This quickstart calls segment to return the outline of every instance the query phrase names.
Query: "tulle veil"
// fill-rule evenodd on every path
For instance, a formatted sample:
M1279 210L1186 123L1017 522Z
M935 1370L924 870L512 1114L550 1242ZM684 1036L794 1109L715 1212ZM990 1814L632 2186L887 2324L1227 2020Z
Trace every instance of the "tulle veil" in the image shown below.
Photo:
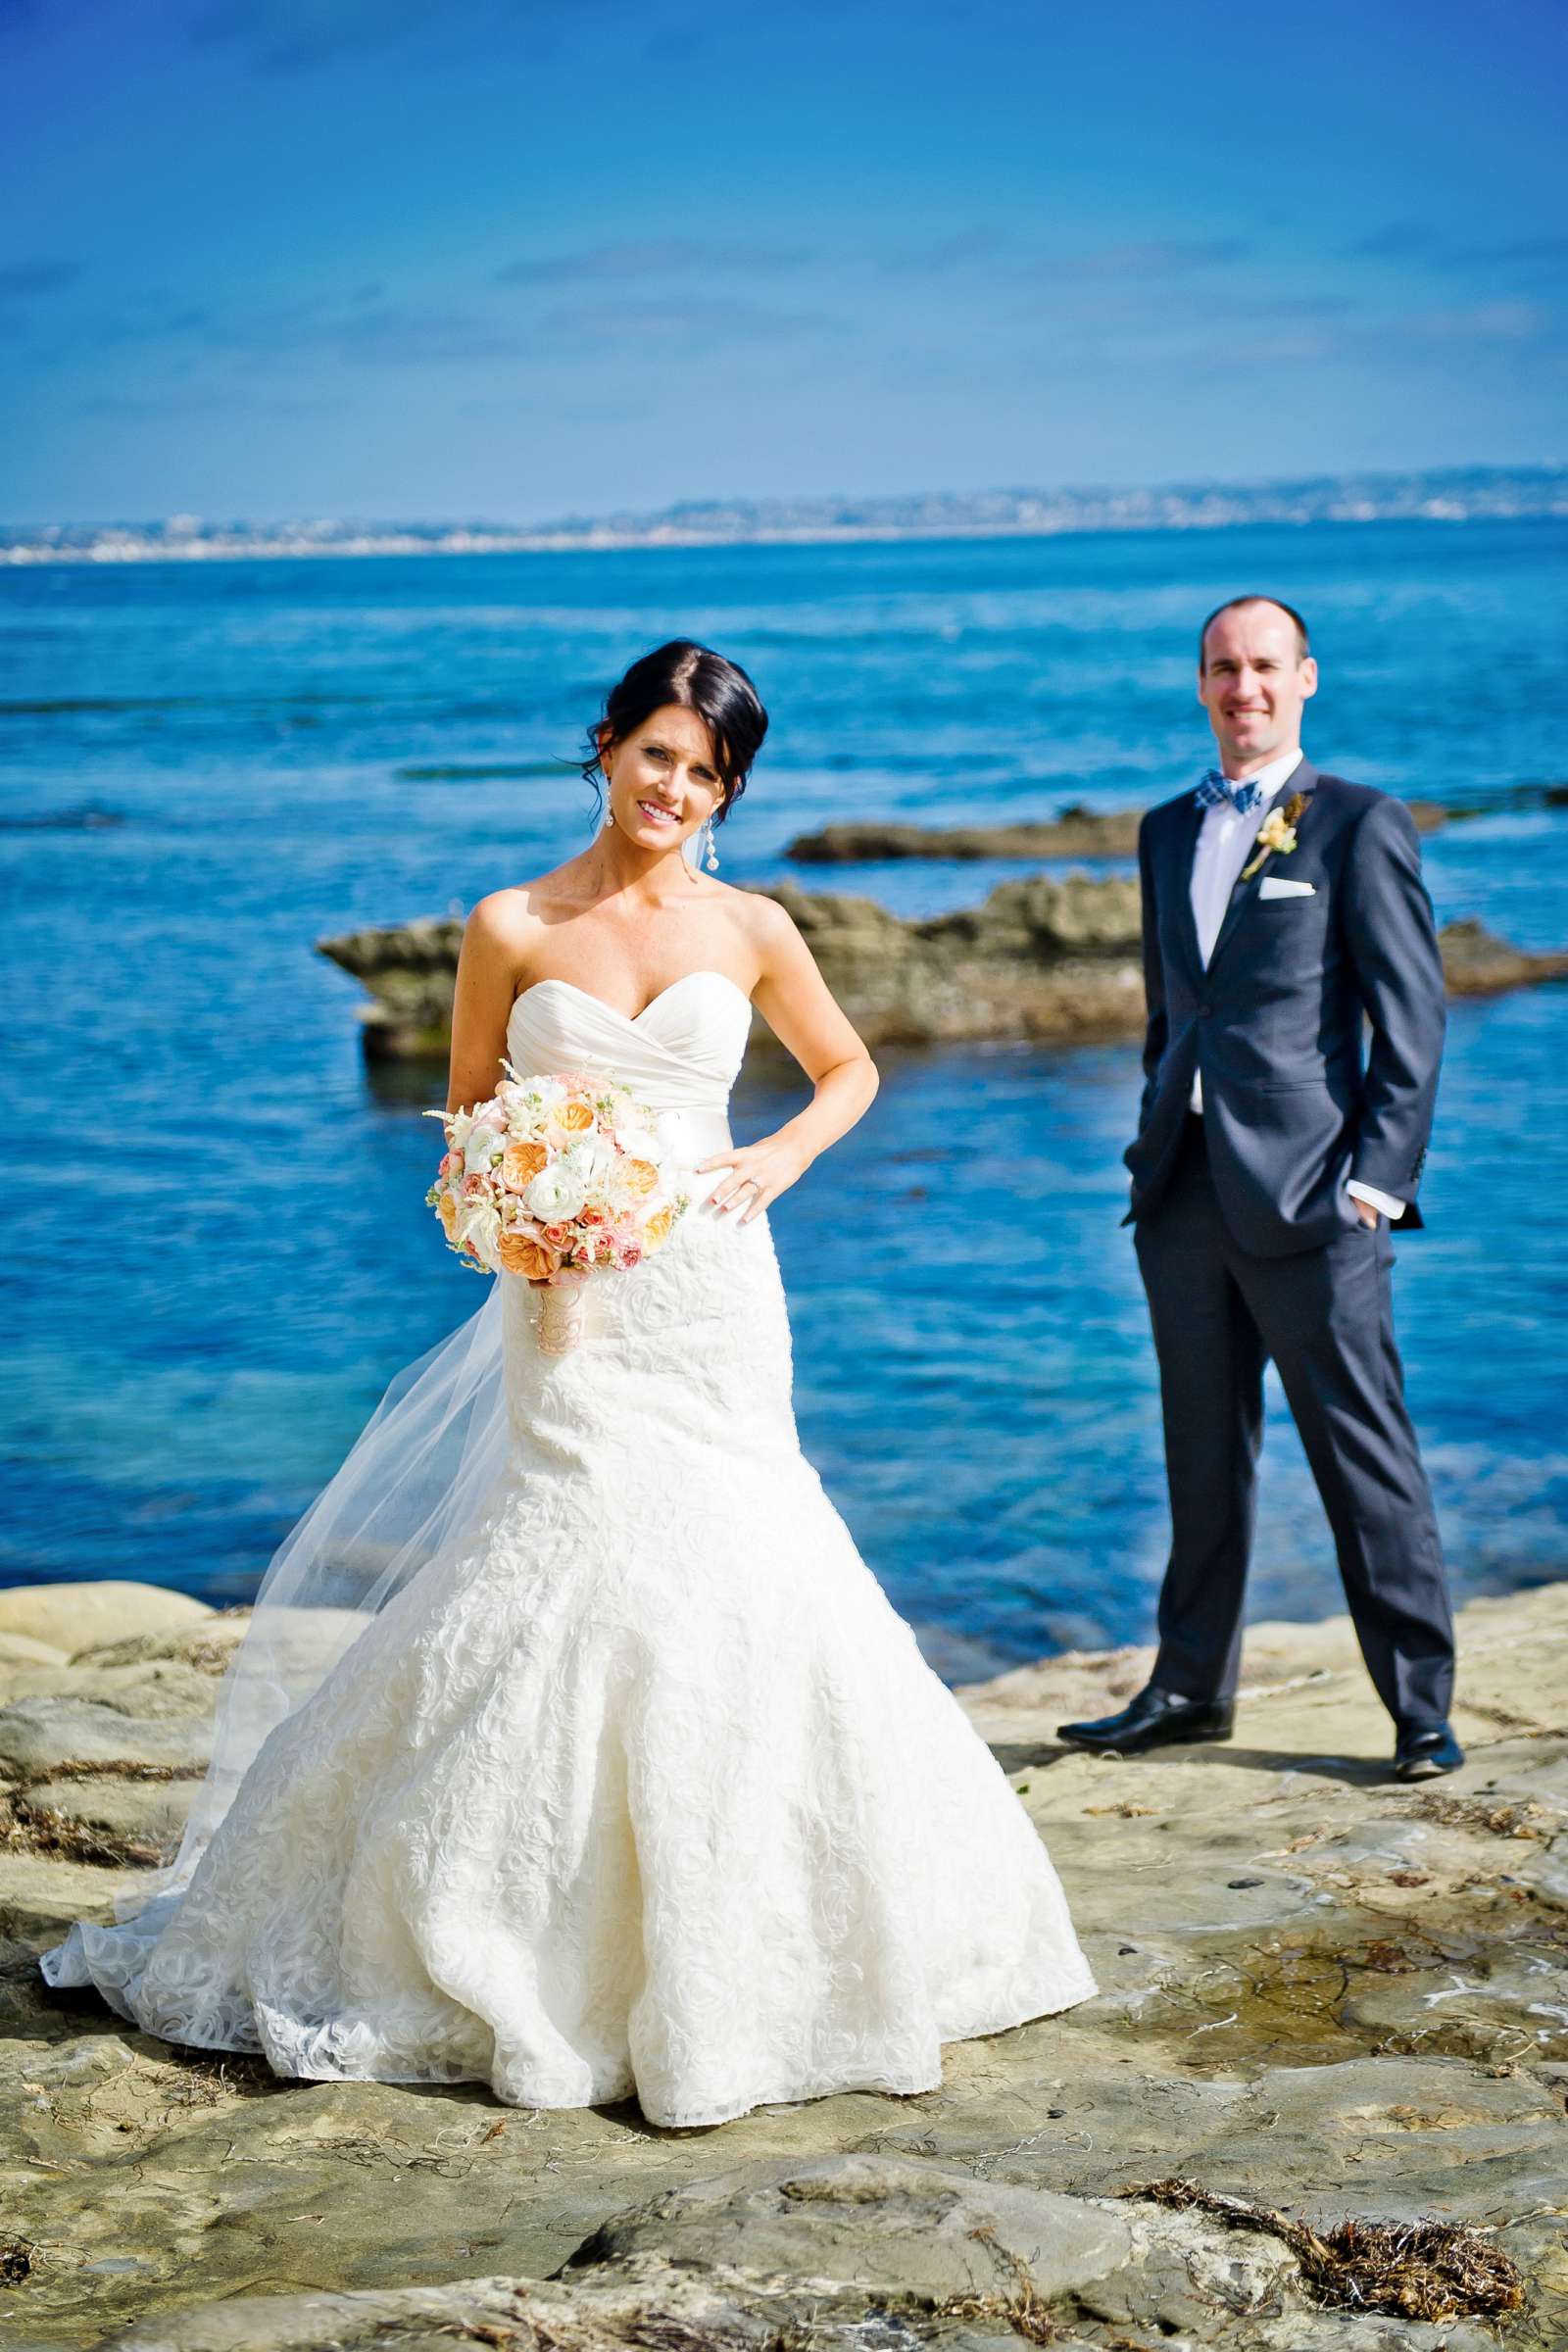
M175 1850L115 1902L118 1919L131 1918L157 1897L184 1888L268 1735L308 1698L366 1627L422 1569L460 1544L479 1520L505 1466L508 1441L501 1287L507 1276L497 1274L479 1310L395 1376L342 1464L274 1552L259 1587L251 1620L220 1686L211 1761Z

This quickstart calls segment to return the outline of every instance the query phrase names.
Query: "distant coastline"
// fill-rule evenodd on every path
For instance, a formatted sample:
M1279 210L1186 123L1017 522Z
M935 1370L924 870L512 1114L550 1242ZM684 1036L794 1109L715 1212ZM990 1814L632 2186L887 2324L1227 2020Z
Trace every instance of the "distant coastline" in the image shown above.
M0 525L0 564L14 565L263 559L620 551L631 549L1029 537L1131 531L1196 531L1256 525L1422 521L1453 523L1568 517L1568 466L1516 468L1473 467L1318 477L1254 485L1198 484L1147 489L1022 490L848 499L684 502L652 514L570 518L534 526L493 522L382 522L322 518L257 524L181 515L142 522Z

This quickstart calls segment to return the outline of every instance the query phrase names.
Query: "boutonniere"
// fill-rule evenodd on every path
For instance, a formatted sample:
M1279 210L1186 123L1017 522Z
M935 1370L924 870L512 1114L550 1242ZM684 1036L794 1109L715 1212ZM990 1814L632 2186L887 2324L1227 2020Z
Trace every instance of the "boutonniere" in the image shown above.
M1271 810L1265 818L1257 835L1258 853L1242 871L1241 880L1250 880L1271 855L1285 856L1294 852L1298 844L1296 825L1307 807L1306 795L1296 793L1279 808Z

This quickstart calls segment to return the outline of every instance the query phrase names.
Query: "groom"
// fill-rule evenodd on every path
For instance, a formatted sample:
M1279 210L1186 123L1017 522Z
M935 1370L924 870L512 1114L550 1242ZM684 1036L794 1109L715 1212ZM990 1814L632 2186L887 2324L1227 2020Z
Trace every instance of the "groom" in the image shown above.
M1392 1226L1420 1227L1415 1198L1431 1126L1445 1023L1444 977L1413 822L1400 801L1313 768L1299 749L1301 711L1318 679L1301 617L1279 601L1249 595L1217 609L1200 634L1198 688L1219 747L1219 768L1146 817L1139 842L1148 1019L1139 1133L1128 1151L1135 1244L1159 1361L1173 1541L1158 1605L1158 1650L1149 1686L1115 1716L1060 1727L1068 1744L1120 1754L1231 1735L1262 1424L1263 1366L1273 1357L1333 1531L1345 1592L1367 1668L1396 1728L1395 1772L1408 1780L1448 1772L1464 1760L1447 1721L1454 1669L1451 1618L1434 1508L1404 1402L1391 1305Z

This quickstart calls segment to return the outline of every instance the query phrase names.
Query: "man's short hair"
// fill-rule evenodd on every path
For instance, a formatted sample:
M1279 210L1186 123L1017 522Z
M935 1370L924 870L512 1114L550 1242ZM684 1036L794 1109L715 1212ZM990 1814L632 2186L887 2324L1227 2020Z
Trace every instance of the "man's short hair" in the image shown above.
M1262 593L1248 593L1231 598L1211 612L1204 620L1200 631L1199 665L1200 674L1206 669L1206 636L1208 628L1227 612L1257 604L1271 604L1284 612L1294 624L1297 633L1298 660L1305 660L1310 654L1309 634L1306 623L1300 613L1280 598Z

